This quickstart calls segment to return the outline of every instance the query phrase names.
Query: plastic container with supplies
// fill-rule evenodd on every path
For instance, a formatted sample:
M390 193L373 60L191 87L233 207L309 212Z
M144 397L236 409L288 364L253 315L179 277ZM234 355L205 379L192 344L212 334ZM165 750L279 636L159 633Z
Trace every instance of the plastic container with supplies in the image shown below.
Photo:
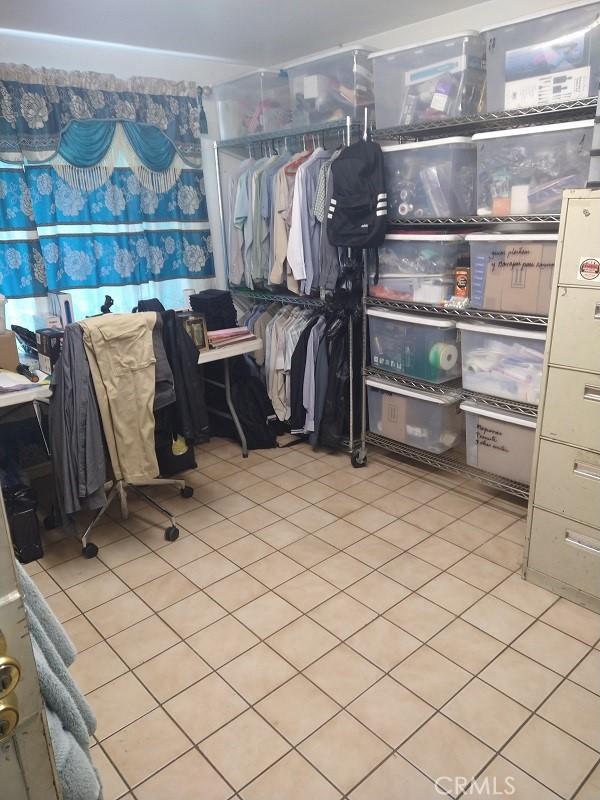
M463 416L459 409L460 398L458 394L442 395L416 390L381 380L368 378L366 382L367 386L369 419L369 431L386 437L434 453L442 453L452 448L461 440L464 428Z
M459 407L465 412L466 422L466 455L468 464L488 472L525 484L529 483L533 455L536 421L532 417L486 406L472 401L463 401Z
M558 234L496 234L478 233L466 235L470 248L471 274L471 306L475 308L516 313L548 315Z
M369 336L371 363L376 367L394 373L405 375L432 383L443 383L454 379L460 375L460 347L456 324L453 320L369 308L367 312L369 324Z
M509 110L571 101L596 95L600 74L600 3L593 3L546 14L539 13L529 18L485 31L487 71L487 111Z
M463 236L451 234L423 234L416 232L410 233L388 234L383 245L379 249L379 264L378 277L374 266L370 269L369 282L369 295L376 297L413 302L441 305L454 294L455 272L457 266L468 266L468 247Z
M560 213L563 190L584 187L588 177L594 120L583 120L547 125L475 134L473 140L477 146L477 214L497 216Z
M288 77L285 71L259 71L234 80L219 84L212 88L216 104L221 139L228 139L242 137L258 133L275 131L287 128L291 123L291 112Z
M375 91L375 110L378 128L403 126L442 119L477 114L480 110L485 87L485 40L479 33L471 31L418 45L375 53L370 56L372 60Z
M451 137L438 140L383 146L385 175L388 198L388 212L390 220L405 218L445 218L475 215L476 205L476 146L470 137Z
M459 322L457 326L461 333L462 367L462 386L467 390L519 402L537 404L539 400L546 333L541 331L489 325L483 323Z
M372 111L374 104L372 70L368 57L370 50L361 48L342 48L334 54L317 59L299 61L288 68L289 82L294 126L312 126L339 121L343 123L347 115L362 122L364 107Z

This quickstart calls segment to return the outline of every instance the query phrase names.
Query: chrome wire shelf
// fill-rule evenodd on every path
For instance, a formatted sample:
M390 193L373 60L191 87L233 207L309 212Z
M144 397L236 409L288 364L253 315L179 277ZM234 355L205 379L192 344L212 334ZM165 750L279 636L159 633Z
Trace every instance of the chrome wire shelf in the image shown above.
M524 415L536 419L538 414L538 407L537 405L508 400L467 390L463 388L462 390L463 399L473 400L482 405L494 408Z
M328 123L324 123L320 125L311 125L295 127L269 132L263 132L242 137L217 141L216 146L220 149L248 147L254 144L273 142L284 142L306 136L315 135L324 136L347 130L345 120ZM362 124L354 121L351 124L351 132L355 133L362 128Z
M460 380L455 380L440 384L435 384L402 375L391 373L381 369L371 366L367 366L363 372L365 377L379 378L388 382L406 387L428 392L432 394L456 397L457 400L462 399L462 389Z
M299 296L291 294L287 294L271 292L267 290L250 290L243 288L230 286L229 291L241 297L246 297L251 300L258 301L276 302L284 304L289 304L305 306L313 306L318 307L322 305L323 301L317 297Z
M560 221L560 214L534 214L529 215L491 216L477 216L479 215L452 218L434 217L388 219L388 227L416 227L433 226L454 227L514 225L534 225L557 226Z
M432 305L390 300L374 297L367 297L364 304L368 307L381 308L418 313L427 313L434 316L449 316L473 320L497 322L536 326L548 326L548 317L544 316L520 314L515 313L491 311L469 308L451 308Z
M430 466L434 468L466 476L496 489L527 500L529 495L529 486L481 470L471 466L460 460L456 455L442 454L434 454L393 440L375 433L367 432L366 437L366 443L401 456L410 460Z

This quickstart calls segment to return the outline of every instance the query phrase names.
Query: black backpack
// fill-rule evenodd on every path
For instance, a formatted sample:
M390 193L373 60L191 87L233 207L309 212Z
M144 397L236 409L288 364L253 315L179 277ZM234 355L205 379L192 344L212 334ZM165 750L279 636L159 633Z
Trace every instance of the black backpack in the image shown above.
M248 450L273 448L277 446L275 422L277 418L262 381L256 377L248 377L243 380L237 381L232 385L232 400L247 441Z
M387 196L384 177L383 154L381 148L377 143L369 141L359 141L343 150L332 163L331 168L333 183L333 193L328 211L327 232L329 241L332 245L340 247L373 248L380 246L384 241L387 224Z

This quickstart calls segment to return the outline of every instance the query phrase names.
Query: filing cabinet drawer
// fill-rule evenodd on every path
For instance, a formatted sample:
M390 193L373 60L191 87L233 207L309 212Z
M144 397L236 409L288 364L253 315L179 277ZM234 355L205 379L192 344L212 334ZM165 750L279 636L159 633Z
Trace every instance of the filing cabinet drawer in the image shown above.
M561 365L600 373L600 292L586 288L575 288L559 286L549 360L551 365Z
M572 587L595 597L600 597L600 531L536 508L533 513L528 565L531 569L550 576Z
M549 367L541 433L542 436L574 445L600 451L600 374L582 372L554 367ZM600 349L600 340L597 345Z
M545 440L540 440L537 476L534 501L535 505L595 527L600 527L600 454Z
M584 269L580 271L581 263L590 260L600 260L600 206L598 199L582 198L569 198L566 211L567 215L566 224L564 228L564 239L563 254L561 260L559 280L560 284L570 284L576 286L600 286L600 278L593 278L594 270Z

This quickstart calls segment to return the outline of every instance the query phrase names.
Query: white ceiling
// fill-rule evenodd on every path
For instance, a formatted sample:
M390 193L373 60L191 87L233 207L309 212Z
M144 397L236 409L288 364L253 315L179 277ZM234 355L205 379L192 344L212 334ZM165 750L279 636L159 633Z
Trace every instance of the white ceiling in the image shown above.
M284 63L300 57L462 8L477 4L478 0L319 0L169 0L106 0L96 3L85 0L19 0L15 2L0 0L0 27L33 32L210 56L261 66Z

